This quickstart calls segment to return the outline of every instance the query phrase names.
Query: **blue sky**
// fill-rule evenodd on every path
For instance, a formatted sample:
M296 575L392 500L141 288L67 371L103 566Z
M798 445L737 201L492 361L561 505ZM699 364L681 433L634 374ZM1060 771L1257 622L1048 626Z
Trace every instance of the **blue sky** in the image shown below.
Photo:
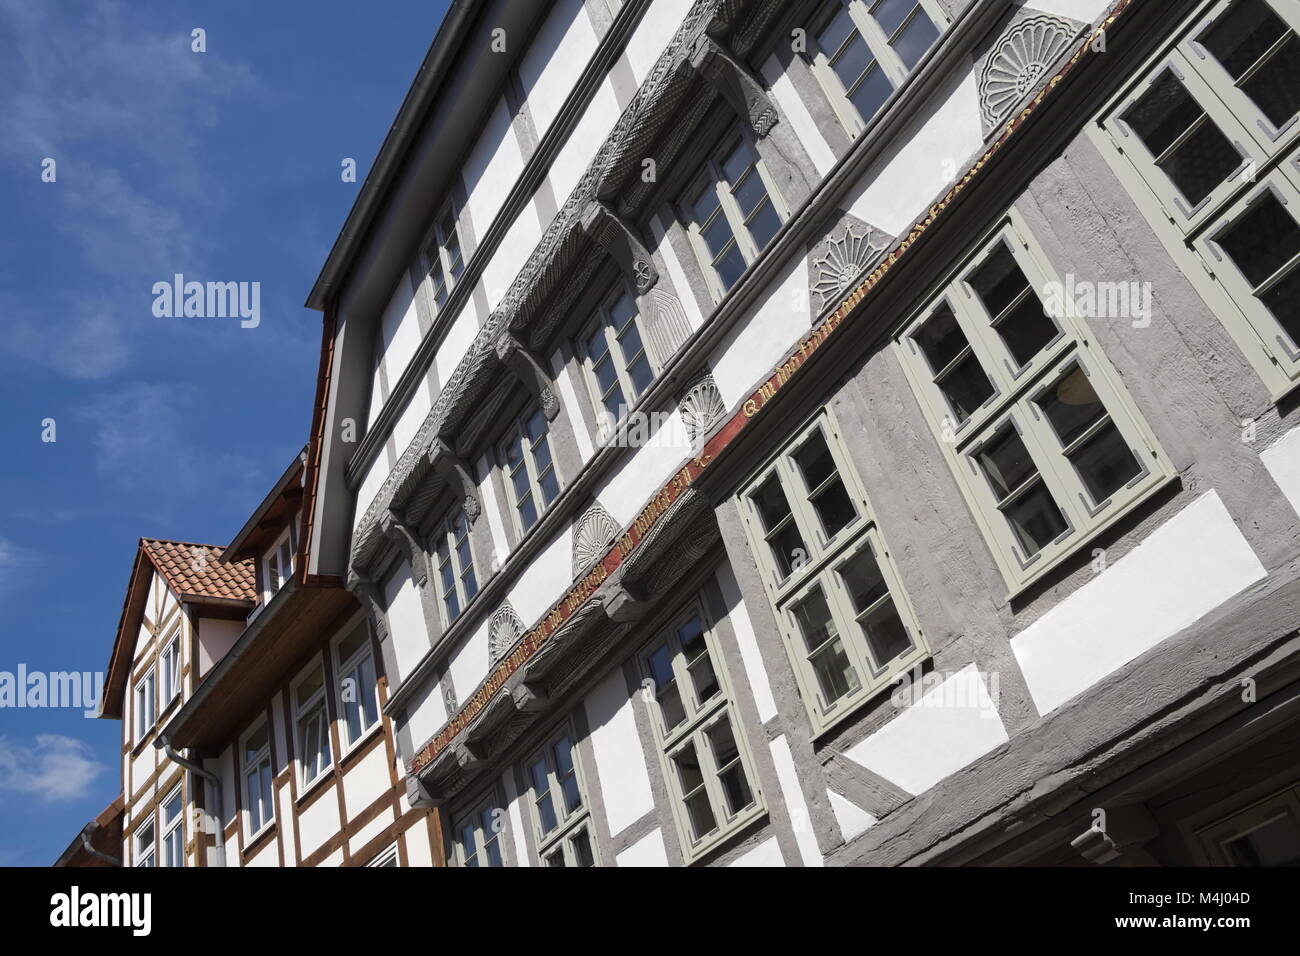
M124 2L0 0L0 448L0 670L105 670L137 540L141 535L222 544L230 539L308 437L322 317L301 305L360 186L340 179L341 161L354 157L362 181L447 6L446 0L386 0L381 4L311 0L131 0ZM0 709L0 865L48 865L118 790L119 723L84 719L79 711ZM151 286L178 273L200 281L261 282L261 322L244 329L237 318L155 318ZM205 29L207 52L191 51L191 30ZM42 160L55 159L56 182L41 182ZM43 420L54 419L57 441L42 442Z

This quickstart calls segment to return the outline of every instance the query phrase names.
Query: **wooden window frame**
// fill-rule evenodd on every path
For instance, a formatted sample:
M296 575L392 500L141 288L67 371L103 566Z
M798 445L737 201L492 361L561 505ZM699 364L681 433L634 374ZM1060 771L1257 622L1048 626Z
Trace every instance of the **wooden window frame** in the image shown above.
M271 745L274 728L269 718L262 718L240 738L239 753L240 788L243 796L243 823L246 835L246 842L251 843L276 823L277 813L275 792L274 769L271 754ZM253 800L254 794L249 788L249 770L257 768L259 797L264 763L268 782L268 813L254 828ZM248 756L246 743L264 729L266 734L266 741L252 757Z
M346 680L353 679L359 684L358 691L365 698L358 698L362 724L361 730L354 739L349 731L343 706L340 707L339 721L341 726L342 757L356 748L382 723L376 682L377 674L374 654L366 624L362 622L350 629L346 629L333 643L332 652L334 656L340 705L345 705L342 696ZM362 645L345 660L339 655L343 644L356 631L362 632ZM363 680L362 664L369 662L370 680ZM370 701L368 707L362 700Z
M439 614L445 631L463 614L480 590L473 546L473 536L469 521L463 506L453 507L442 521L436 526L431 539L431 555L433 559L433 574L439 607ZM444 564L449 565L452 572L452 590L458 608L455 615L451 614L447 606L448 593L441 574ZM461 566L458 547L461 540L465 542L469 557L468 568ZM472 579L474 588L471 594L466 582L467 575ZM457 529L458 521L463 529L463 535Z
M573 844L578 835L586 834L594 865L599 860L594 827L592 823L588 793L578 751L578 741L571 720L566 718L522 764L522 771L527 784L525 792L537 847L536 853L538 865L548 866L547 859L559 853L566 867L576 866L576 855ZM563 792L553 748L563 739L568 739L570 746L570 756L581 802L579 807L569 812L564 805ZM543 833L540 813L537 805L540 798L532 774L533 766L543 762L547 769L548 792L552 798L552 807L557 824L551 831Z
M1144 64L1127 87L1109 101L1086 130L1179 267L1233 339L1276 402L1300 385L1300 341L1291 341L1267 307L1256 298L1235 263L1214 242L1234 221L1269 190L1286 195L1291 216L1300 197L1300 113L1278 129L1231 79L1228 73L1199 40L1237 0L1203 0L1185 19L1170 41ZM1140 137L1123 121L1123 116L1166 71L1171 73L1242 157L1242 163L1192 209L1169 178L1160 170ZM1294 34L1300 34L1300 13L1293 4L1262 0Z
M318 661L305 670L292 684L290 694L293 710L294 749L299 771L300 786L304 792L326 776L334 766L334 755L330 732L332 720L327 695L328 680L322 663ZM321 742L324 748L325 762L309 776L308 772L305 736L307 728L304 723L313 719L319 709ZM318 673L322 683L305 702L298 700L299 689L314 673Z
M1016 367L969 280L1000 243L1008 247L1029 284L1030 293L1041 298L1048 283L1063 287L1014 208L990 231L896 334L895 347L910 383L1013 596L1035 583L1175 477L1177 473L1085 324L1067 313L1051 316L1059 332L1022 367ZM1101 502L1093 500L1037 403L1076 363L1138 463L1138 475ZM1031 556L1024 554L975 456L1006 430L1014 428L1068 527ZM947 303L994 389L994 395L960 424L954 423L952 410L935 383L934 373L914 337L942 301Z
M824 50L816 38L842 8L846 10L855 29L892 85L894 91L886 99L886 104L916 69L906 67L891 42L902 33L917 15L927 15L941 37L949 22L948 16L936 0L915 0L917 9L906 18L892 36L887 36L872 12L880 0L824 0L810 17L807 32L807 48L803 55L821 90L850 138L855 140L879 113L864 117L858 111L830 61L831 54Z
M617 425L637 403L644 391L638 391L629 370L634 363L636 356L629 360L624 351L616 329L611 306L624 296L632 303L633 313L629 321L635 328L641 340L641 351L651 371L651 383L646 386L647 391L661 372L651 352L635 292L622 281L618 281L612 289L604 295L574 342L574 351L581 359L583 374L592 408L598 421L610 414L606 406L595 371L595 363L588 347L589 340L598 332L602 334L623 400L621 412L610 424Z
M143 741L157 724L159 713L157 690L157 668L155 664L151 664L133 687L133 704L135 720L134 741L137 745ZM141 710L142 702L148 709L148 721L145 723L145 713ZM142 698L141 691L147 687L146 695Z
M159 830L160 834L158 860L158 866L169 866L166 852L174 834L178 841L180 866L185 867L185 806L182 796L182 787L178 783L158 806ZM166 820L166 809L173 799L181 798L180 808L174 819L170 822Z
M132 832L132 861L134 867L141 867L150 868L159 866L159 834L155 814L151 811L145 820L138 824ZM147 829L151 832L151 838L147 844L141 843L141 833Z
M294 557L290 534L290 529L286 527L276 539L273 547L263 554L260 562L263 575L263 602L268 603L279 592L294 574ZM271 569L273 560L276 568L275 583L273 587ZM288 556L288 573L285 573L284 558Z
M425 251L430 287L430 299L435 315L442 311L464 272L465 264L465 252L460 230L459 213L454 202L448 198L434 218ZM449 251L449 235L454 237L457 252L454 258ZM450 233L443 229L443 223L449 218L453 224ZM438 301L438 288L442 288L442 302Z
M159 686L159 710L164 712L181 694L181 668L180 636L178 628L165 645L159 657L159 672L163 679Z
M725 663L713 623L698 595L668 619L638 651L637 659L642 681L642 692L682 852L687 865L705 856L767 813L752 754L739 717ZM751 803L728 819L708 732L724 720L729 722L751 797ZM693 839L683 790L673 757L694 745L716 828L698 840ZM678 635L682 627L698 617L719 691L704 703L695 701L690 675ZM651 655L666 646L685 716L679 724L666 730L649 662Z
M818 412L785 441L779 453L745 483L736 498L750 548L762 577L815 736L825 733L889 687L897 677L931 656L928 645L858 475L845 446L836 416L828 406ZM817 588L822 591L844 651L855 671L859 686L829 703L825 702L794 610ZM856 516L828 539L794 457L816 433L820 433L835 463L838 476L856 511ZM803 562L784 576L774 561L764 525L751 496L774 476L778 480L807 553ZM873 663L857 622L889 598L912 643L912 650L879 666ZM854 610L839 573L867 548L872 551L887 591L862 613Z
M472 859L480 860L490 844L495 843L503 869L506 865L506 837L508 830L508 814L504 803L499 799L495 787L491 787L459 812L451 817L448 844L450 850L449 861L453 866L466 867L468 861L461 838L464 825L470 817L474 819L475 852ZM491 839L484 838L483 817L484 813L492 813L494 824L499 822L500 826Z
M722 300L730 290L723 282L714 265L714 258L707 245L690 203L691 197L711 187L718 198L720 213L725 219L748 271L765 249L757 247L722 169L723 160L742 142L746 143L754 156L753 171L758 174L765 188L768 200L783 225L789 220L790 211L763 159L753 132L741 123L730 121L718 138L716 143L703 157L696 172L677 193L673 206L674 213L687 236L702 275L716 303Z
M540 524L546 511L562 494L564 485L556 457L553 432L548 421L537 403L531 401L512 419L505 437L498 443L497 452L501 476L510 509L511 521L519 540L523 539L531 529ZM528 437L528 424L535 416L541 418L550 455L550 468L555 477L556 493L548 502L543 497L532 440ZM525 470L536 513L534 522L525 528L520 512L510 464L509 447L517 441L521 446L521 465Z

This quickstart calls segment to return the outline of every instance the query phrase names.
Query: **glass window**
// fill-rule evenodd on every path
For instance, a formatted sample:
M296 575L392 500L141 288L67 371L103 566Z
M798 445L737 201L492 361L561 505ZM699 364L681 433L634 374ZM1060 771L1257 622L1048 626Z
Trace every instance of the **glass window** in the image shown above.
M154 867L158 865L156 853L156 825L151 813L149 817L135 832L133 841L134 845L134 864L138 867Z
M157 718L156 670L151 667L147 674L136 684L134 696L135 714L135 736L137 742L143 740L146 734L153 728Z
M160 865L167 867L184 867L185 830L184 825L184 807L181 790L178 786L163 804L160 812L163 837Z
M533 811L534 827L538 842L538 853L543 865L557 867L595 866L589 813L578 768L573 735L567 721L563 728L525 762L525 774Z
M514 511L517 531L521 537L535 524L543 511L559 494L560 484L549 444L548 423L540 408L533 406L517 419L500 452L505 481Z
M609 426L617 423L652 382L655 374L645 347L635 299L628 291L620 286L599 308L582 336L580 353L583 357L595 409Z
M269 725L265 723L246 738L243 745L242 766L245 808L248 821L248 835L253 836L274 820L269 731Z
M433 548L436 564L436 581L442 609L444 627L450 627L478 592L471 545L470 524L463 507L455 509L434 533Z
M463 867L504 867L502 838L505 828L506 814L493 794L489 793L479 803L453 818L452 831L453 863Z
M323 670L317 665L296 687L294 692L296 737L298 756L302 771L301 779L304 787L315 780L332 764Z
M426 252L430 268L429 273L433 300L438 310L443 307L463 270L463 260L455 209L449 202L435 221L433 237Z
M379 721L376 675L367 626L363 623L340 641L336 648L336 658L339 687L340 708L343 719L344 745L351 748Z

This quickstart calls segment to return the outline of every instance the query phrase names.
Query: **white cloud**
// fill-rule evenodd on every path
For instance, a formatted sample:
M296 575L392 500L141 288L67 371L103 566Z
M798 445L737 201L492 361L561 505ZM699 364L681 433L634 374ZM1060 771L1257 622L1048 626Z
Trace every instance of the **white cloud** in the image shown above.
M35 797L46 802L68 801L81 799L89 795L91 784L107 768L93 759L90 746L77 739L55 734L36 735L34 745L26 746L0 736L0 789Z

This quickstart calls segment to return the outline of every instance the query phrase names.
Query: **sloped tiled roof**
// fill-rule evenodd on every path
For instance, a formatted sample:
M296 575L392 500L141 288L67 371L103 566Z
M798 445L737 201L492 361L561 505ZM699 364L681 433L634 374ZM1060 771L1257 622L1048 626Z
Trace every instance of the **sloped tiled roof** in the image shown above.
M154 539L141 539L141 545L167 583L178 595L254 601L256 597L253 563L249 560L227 563L220 562L222 547Z

